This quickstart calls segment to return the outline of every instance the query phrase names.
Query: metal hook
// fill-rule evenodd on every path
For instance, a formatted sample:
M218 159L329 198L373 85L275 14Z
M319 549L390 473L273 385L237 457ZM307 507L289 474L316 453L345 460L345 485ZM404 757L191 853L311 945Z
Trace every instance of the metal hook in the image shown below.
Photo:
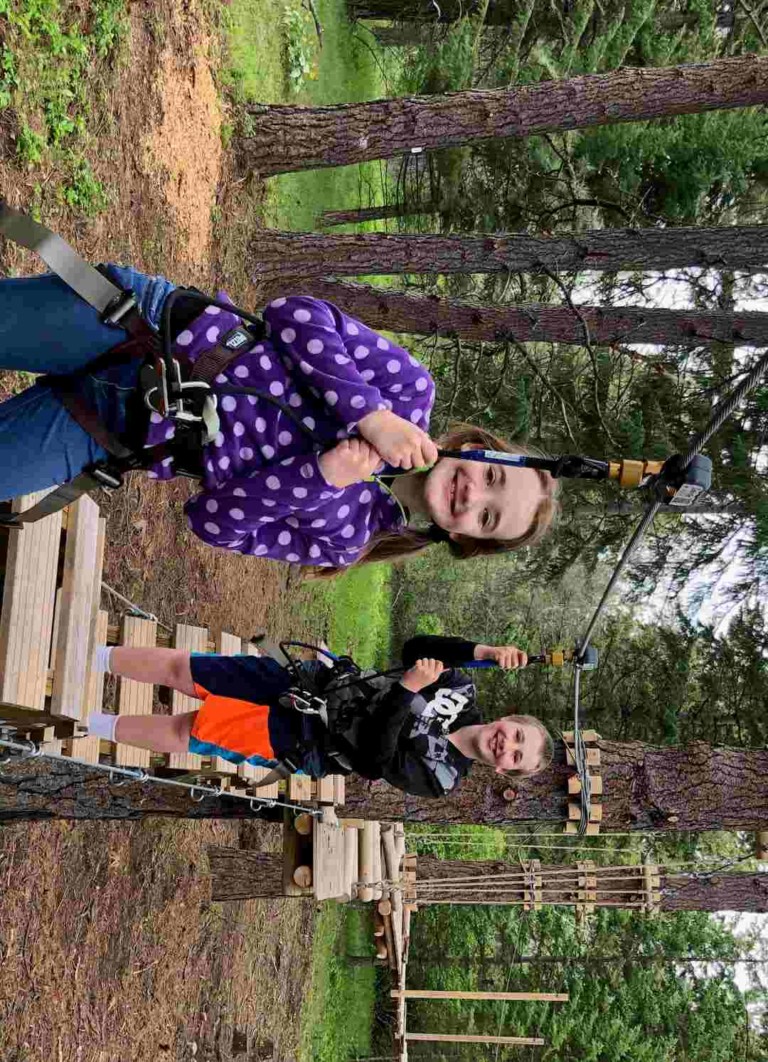
M190 799L200 804L205 798L207 794L205 791L195 786L189 786L189 795Z

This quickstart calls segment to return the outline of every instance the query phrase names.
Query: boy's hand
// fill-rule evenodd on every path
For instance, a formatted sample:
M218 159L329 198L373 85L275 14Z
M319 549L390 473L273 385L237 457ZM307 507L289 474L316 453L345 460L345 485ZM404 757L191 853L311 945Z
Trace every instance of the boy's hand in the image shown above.
M369 414L359 421L357 427L363 437L375 448L385 461L393 467L408 469L434 465L438 458L437 447L426 432L389 410L381 410Z
M528 658L525 652L513 645L496 647L484 645L476 645L474 659L479 661L484 660L492 661L503 669L515 669L527 667Z
M416 693L434 683L445 669L444 665L441 661L425 658L417 661L415 665L406 671L400 679L400 683L409 691Z
M328 483L336 487L342 488L367 479L382 463L382 458L372 445L362 439L352 438L344 440L332 449L321 455L318 462L322 474Z

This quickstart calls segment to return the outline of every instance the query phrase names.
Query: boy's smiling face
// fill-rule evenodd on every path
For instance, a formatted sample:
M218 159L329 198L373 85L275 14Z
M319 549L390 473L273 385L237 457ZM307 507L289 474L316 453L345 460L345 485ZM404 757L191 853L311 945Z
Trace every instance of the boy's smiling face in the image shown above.
M520 771L531 772L536 771L541 762L545 744L545 735L539 727L527 721L511 717L505 717L493 722L480 726L474 736L475 758L484 763L495 768L498 773L509 771Z

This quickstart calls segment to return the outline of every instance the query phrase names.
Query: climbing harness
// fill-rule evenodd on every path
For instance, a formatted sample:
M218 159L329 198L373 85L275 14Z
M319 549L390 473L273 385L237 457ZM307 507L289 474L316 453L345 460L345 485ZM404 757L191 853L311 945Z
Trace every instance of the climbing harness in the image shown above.
M19 529L65 507L87 492L100 487L118 489L127 470L146 469L169 454L174 457L177 474L200 478L203 447L214 438L219 428L217 398L227 395L254 396L275 406L320 450L326 445L289 405L258 389L215 382L232 360L266 334L262 317L189 288L175 288L164 301L159 332L142 317L135 294L118 286L98 269L85 261L59 235L0 200L0 234L40 255L51 270L96 311L104 324L127 331L129 337L74 374L43 378L76 421L110 456L93 464L22 513L0 515L0 527ZM553 477L617 481L621 487L647 486L651 481L664 486L658 496L659 506L687 505L710 485L712 463L698 455L683 461L678 455L663 463L632 460L604 461L576 455L541 457L486 450L439 450L439 456L549 472ZM87 375L107 365L134 359L143 362L138 381L143 416L123 440L104 425L83 395L79 382ZM242 322L221 337L192 363L173 351L172 311L182 298L189 304L224 309L240 317ZM146 448L142 433L151 412L173 421L175 432L173 440ZM402 470L392 469L386 475L397 475Z

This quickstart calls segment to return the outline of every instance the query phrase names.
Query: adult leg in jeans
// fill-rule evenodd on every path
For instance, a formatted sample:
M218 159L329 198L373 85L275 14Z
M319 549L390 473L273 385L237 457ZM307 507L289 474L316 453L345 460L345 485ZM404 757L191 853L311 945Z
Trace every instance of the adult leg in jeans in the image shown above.
M126 338L126 332L102 324L96 311L76 295L58 277L48 274L34 277L0 279L0 367L20 371L66 373L79 369ZM0 405L0 500L50 487L75 477L84 467L107 456L105 451L75 422L49 390L37 384ZM120 432L124 402L135 382L136 365L103 373L103 379L89 379L89 393L102 414L109 414L109 427ZM163 278L147 277L132 270L113 268L113 274L123 286L134 288L151 323L157 323L165 296L173 287Z

